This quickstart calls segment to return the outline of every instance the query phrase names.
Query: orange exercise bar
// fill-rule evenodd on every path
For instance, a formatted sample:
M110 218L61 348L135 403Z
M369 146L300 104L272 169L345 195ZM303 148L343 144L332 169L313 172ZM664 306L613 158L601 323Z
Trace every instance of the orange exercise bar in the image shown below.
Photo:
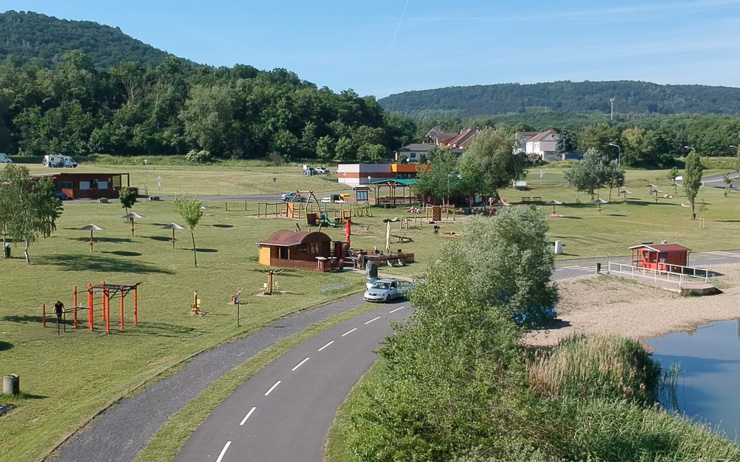
M105 309L106 311L105 295L105 291L104 287L105 285L105 281L101 281L101 287L102 285L103 289L101 292L101 302L102 306L101 307L102 315L102 319L105 320L106 318L106 314Z
M46 315L45 304L42 304L42 327L46 327Z
M134 308L134 326L138 328L138 319L137 312L138 306L137 308L138 294L138 289L136 286L134 289L134 298L133 302Z
M122 332L124 329L124 295L123 286L120 286L120 328Z
M105 288L104 291L105 309L106 333L110 335L110 306L109 289Z
M92 285L88 283L88 314L89 328L92 332L94 330L93 323L94 316L93 305L93 300Z

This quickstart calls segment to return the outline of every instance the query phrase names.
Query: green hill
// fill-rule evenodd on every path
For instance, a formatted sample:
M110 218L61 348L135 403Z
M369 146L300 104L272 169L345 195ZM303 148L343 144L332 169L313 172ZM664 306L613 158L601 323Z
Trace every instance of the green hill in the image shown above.
M62 55L73 50L81 50L87 54L98 69L107 69L123 61L136 61L147 67L155 67L167 57L172 55L126 35L119 29L88 21L63 20L41 14L30 12L8 11L0 15L0 61L9 55L16 55L26 59L41 58L49 65L53 66L60 62Z
M583 113L610 113L610 99L614 98L614 112L621 114L740 114L740 88L698 85L662 85L639 81L587 81L581 82L559 81L550 83L520 84L516 83L444 88L400 93L378 100L382 107L390 111L420 117L454 116L462 118L475 116L549 111Z

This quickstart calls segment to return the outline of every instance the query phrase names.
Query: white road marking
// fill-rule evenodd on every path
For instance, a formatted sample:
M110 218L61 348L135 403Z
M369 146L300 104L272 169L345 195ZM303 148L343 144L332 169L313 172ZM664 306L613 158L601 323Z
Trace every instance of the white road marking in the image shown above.
M306 358L294 367L293 366L292 371L295 371L297 369L311 358L308 357Z
M378 316L364 323L366 325L376 320L380 319L380 316Z
M389 314L392 313L393 313L402 309L406 307L402 306L400 307L390 311Z
M556 271L561 270L574 270L585 271L589 271L589 272L594 270L594 267L576 266L564 266L566 267L562 267L556 268L555 272Z
M240 352L237 356L239 357L245 354L247 352L242 352L241 354Z
M702 260L705 261L709 261L720 260L724 260L727 258L723 257L717 257L715 258L706 258Z
M219 456L216 461L217 462L221 462L222 459L225 454L231 443L231 441L227 441Z
M333 340L329 342L317 350L319 351L319 352L326 348L335 342Z
M265 396L268 396L281 382L282 381L277 381L265 394Z
M256 407L252 407L250 410L243 419L240 424L242 427L247 420L252 414L256 409Z
M341 335L341 337L343 337L347 335L348 335L358 329L356 328L354 328L350 330Z

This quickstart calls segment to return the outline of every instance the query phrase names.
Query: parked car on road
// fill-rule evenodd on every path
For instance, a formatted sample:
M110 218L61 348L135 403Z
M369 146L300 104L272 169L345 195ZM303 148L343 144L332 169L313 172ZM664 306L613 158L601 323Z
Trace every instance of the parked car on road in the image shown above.
M332 194L331 196L327 196L323 197L322 198L320 202L323 203L344 203L348 201L350 196L351 195L344 193L346 194Z
M282 201L287 202L294 201L305 202L307 201L307 197L299 194L295 192L289 192L281 195L281 197Z
M4 153L0 153L0 163L10 163L14 162L10 159L8 155Z
M385 278L387 279L377 279L364 293L364 300L370 302L388 302L397 299L404 299L407 291L409 287L402 285L402 283L395 279Z
M315 169L317 173L322 174L330 174L330 170L328 168L324 167L316 167Z

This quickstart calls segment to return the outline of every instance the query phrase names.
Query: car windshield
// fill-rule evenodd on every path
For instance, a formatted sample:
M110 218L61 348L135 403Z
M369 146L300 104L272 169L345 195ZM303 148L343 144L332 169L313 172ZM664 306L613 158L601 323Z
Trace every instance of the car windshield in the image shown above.
M384 289L386 290L390 288L390 284L387 282L378 282L373 285L372 288L377 289Z

